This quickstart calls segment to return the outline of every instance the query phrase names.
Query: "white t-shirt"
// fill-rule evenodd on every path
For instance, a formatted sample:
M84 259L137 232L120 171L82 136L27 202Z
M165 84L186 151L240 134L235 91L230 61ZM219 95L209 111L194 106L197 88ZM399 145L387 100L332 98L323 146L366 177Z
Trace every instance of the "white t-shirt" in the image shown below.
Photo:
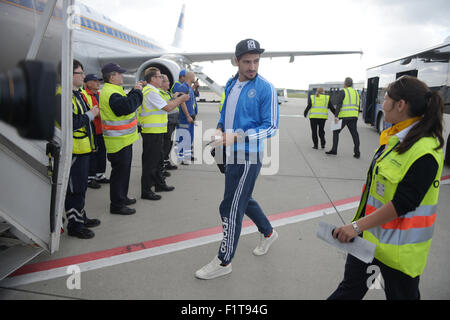
M224 127L225 125L225 130L233 130L233 126L236 108L239 97L242 90L242 89L248 81L240 82L238 79L235 84L231 90L227 99L226 106L226 111L225 120Z
M150 91L145 97L145 103L146 107L150 110L156 108L160 110L165 107L167 103L160 95L160 94L153 91ZM157 91L159 91L157 88L150 84L146 84L151 88L152 88Z

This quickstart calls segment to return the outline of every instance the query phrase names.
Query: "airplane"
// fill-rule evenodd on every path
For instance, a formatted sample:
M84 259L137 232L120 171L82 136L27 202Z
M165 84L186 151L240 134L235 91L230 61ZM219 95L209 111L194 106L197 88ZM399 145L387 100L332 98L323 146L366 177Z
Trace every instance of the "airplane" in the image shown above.
M215 92L220 96L224 88L215 83L212 79L201 72L201 68L194 63L222 60L230 60L234 65L234 52L186 52L182 51L185 11L185 6L183 4L171 47L164 45L153 39L131 30L115 22L81 2L76 2L74 19L72 23L74 28L73 37L73 45L74 57L83 63L86 73L95 73L99 75L102 65L111 62L117 63L128 71L124 76L124 86L132 87L134 83L143 78L143 73L146 68L153 66L159 68L163 74L167 74L172 85L178 78L180 69L191 69ZM34 27L26 17L26 11L42 12L47 1L41 0L0 0L1 11L9 14L3 14L0 24L1 30L11 30L10 25L18 25L19 28L11 31L14 35L8 34L8 38L13 36L17 39L24 39L20 42L27 43ZM291 64L297 56L356 54L362 54L362 51L267 51L262 54L262 58L289 57ZM3 60L4 56L17 57L17 45L3 49L1 65L8 65L10 59ZM55 48L48 47L40 49L49 53L41 53L42 57L54 57ZM61 19L61 11L57 5L53 13L54 20Z

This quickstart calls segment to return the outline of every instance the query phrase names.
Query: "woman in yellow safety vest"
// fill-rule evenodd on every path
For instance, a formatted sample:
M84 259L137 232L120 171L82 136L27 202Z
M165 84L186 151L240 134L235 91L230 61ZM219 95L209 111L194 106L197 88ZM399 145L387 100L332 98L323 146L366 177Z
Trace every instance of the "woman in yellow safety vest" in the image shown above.
M431 91L425 83L412 76L403 76L388 86L383 105L385 121L394 125L381 133L380 146L376 151L368 173L360 204L352 223L334 230L333 236L341 242L348 242L362 233L362 237L376 245L375 259L370 266L348 254L345 268L344 279L329 299L362 299L379 273L383 276L386 299L420 299L419 279L425 268L436 218L441 174L443 166L443 154L442 149L444 142L442 135L443 126L442 122L444 106L442 98L438 92Z
M325 138L325 131L324 129L326 120L328 119L328 108L334 113L335 109L330 100L330 96L325 94L324 88L317 88L316 94L308 96L308 102L307 107L304 112L304 117L306 118L309 111L309 116L312 134L313 145L313 149L318 149L318 135L321 143L321 149L325 148L326 141Z

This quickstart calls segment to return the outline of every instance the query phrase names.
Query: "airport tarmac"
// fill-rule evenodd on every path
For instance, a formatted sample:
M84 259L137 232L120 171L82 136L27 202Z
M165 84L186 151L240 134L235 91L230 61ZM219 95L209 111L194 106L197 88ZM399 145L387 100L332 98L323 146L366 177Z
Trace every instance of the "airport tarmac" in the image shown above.
M255 228L246 221L232 265L232 273L223 277L208 281L196 279L193 274L216 255L222 236L218 208L223 196L224 177L214 164L195 164L178 167L166 181L176 187L173 192L163 193L160 201L141 200L140 195L141 161L142 141L136 142L133 147L133 160L129 196L137 198L136 214L131 216L118 216L109 214L109 185L104 185L98 190L88 189L86 207L88 217L101 219L101 225L93 230L96 235L93 239L85 240L69 237L66 232L61 237L60 250L53 255L42 254L12 276L0 282L0 299L123 299L256 300L260 299L279 300L326 299L335 289L343 277L346 254L316 238L318 222L323 221L339 226L343 224L330 203L331 199L346 222L350 222L356 209L371 157L378 143L378 133L359 118L358 127L361 143L361 159L353 158L353 142L347 129L341 132L337 157L324 154L331 146L332 135L327 121L325 150L313 150L309 122L303 115L306 99L291 99L280 106L279 141L279 165L275 175L259 175L253 195L278 231L279 237L265 256L253 256L252 251L260 238ZM422 299L450 299L450 277L448 271L450 263L450 217L446 208L450 207L450 186L442 181L437 221L427 266L420 282ZM216 126L218 117L218 104L200 103L198 116L203 132ZM383 289L371 289L364 299L374 300L385 299ZM275 154L270 156L271 163L266 169L276 168L277 163ZM444 167L443 178L448 179L450 168ZM197 147L195 157L200 158ZM210 140L205 136L204 145ZM197 135L202 134L197 126Z

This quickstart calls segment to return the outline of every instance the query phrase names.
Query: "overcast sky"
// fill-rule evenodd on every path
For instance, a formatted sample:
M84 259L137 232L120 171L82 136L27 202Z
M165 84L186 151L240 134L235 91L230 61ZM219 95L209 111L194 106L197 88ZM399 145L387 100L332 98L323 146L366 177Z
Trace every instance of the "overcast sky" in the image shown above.
M347 76L352 76L355 82L364 81L366 69L442 43L450 34L450 0L367 0L315 1L261 0L257 1L237 0L218 1L214 0L133 0L129 1L117 0L83 0L84 3L130 29L135 30L164 44L171 44L182 5L186 3L184 45L184 51L233 51L237 42L246 38L253 38L259 41L262 48L272 51L295 50L363 50L365 55L297 57L293 63L288 63L289 58L261 59L259 73L279 88L306 89L309 83L316 83L330 81L342 81ZM229 61L201 63L205 73L221 85L237 70Z

